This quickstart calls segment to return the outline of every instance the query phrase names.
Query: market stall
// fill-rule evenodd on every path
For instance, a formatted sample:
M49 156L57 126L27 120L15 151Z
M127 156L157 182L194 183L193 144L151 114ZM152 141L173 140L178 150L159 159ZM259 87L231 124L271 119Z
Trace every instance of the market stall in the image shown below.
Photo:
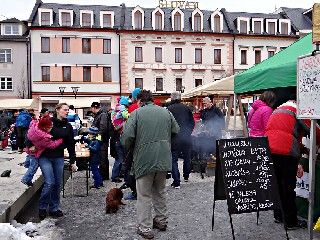
M34 99L2 99L4 100L0 100L0 108L1 110L18 109L37 109L37 106Z

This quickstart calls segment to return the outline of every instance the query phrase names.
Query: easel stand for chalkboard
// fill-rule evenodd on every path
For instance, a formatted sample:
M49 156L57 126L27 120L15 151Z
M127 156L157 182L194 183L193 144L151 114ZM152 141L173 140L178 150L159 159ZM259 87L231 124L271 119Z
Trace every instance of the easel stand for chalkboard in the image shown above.
M257 212L257 226L259 223L259 212L262 211L281 209L282 217L284 221L283 211L280 200L277 183L274 171L273 164L270 154L268 141L266 137L256 137L254 138L246 138L224 139L218 140L216 144L217 153L214 189L214 196L212 222L212 231L214 227L214 213L216 200L227 200L229 217L233 238L235 240L234 228L231 214L237 214ZM286 235L286 239L289 240L285 220L284 225Z

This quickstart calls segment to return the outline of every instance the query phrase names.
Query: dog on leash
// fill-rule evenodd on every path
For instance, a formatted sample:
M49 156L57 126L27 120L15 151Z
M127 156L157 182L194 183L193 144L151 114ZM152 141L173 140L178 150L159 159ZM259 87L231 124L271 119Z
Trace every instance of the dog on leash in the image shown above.
M119 210L119 205L126 205L122 203L123 194L121 190L122 189L116 188L111 188L107 194L106 199L106 214L115 213Z

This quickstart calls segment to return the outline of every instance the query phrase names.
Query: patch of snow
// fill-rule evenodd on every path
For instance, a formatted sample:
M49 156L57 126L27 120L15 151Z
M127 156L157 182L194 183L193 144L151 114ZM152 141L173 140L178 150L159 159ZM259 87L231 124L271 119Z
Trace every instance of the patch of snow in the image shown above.
M61 230L58 230L55 224L55 219L45 219L39 223L35 223L29 222L26 224L22 224L18 223L14 220L11 224L7 223L0 223L0 239L3 240L48 240L53 239L58 240L62 239L61 236Z

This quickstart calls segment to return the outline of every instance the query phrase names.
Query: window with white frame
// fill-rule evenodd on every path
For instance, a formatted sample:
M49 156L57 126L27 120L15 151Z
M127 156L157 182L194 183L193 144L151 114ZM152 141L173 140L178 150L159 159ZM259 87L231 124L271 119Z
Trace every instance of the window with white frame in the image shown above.
M195 51L195 63L202 63L202 49L200 48L196 48Z
M171 15L172 25L172 29L175 31L182 31L184 27L184 13L178 8L176 8L176 9L172 11Z
M279 19L279 24L280 30L279 28L280 33L285 35L289 35L291 31L290 32L291 24L291 23L289 19Z
M134 29L142 29L142 14L139 10L135 12L134 17Z
M93 12L91 11L80 10L80 19L81 27L92 27L93 23Z
M18 24L6 25L8 24L4 25L4 35L19 35L19 26Z
M176 91L181 91L182 89L182 78L176 78Z
M44 8L40 8L38 9L38 13L39 25L42 26L49 26L53 24L53 10L51 9Z
M266 28L267 28L266 30L268 34L270 34L275 35L277 31L277 19L267 19L266 22Z
M268 58L272 57L275 53L275 50L268 50Z
M255 52L255 64L257 64L261 62L261 49L256 49Z
M160 11L157 11L155 14L155 18L154 16L155 22L155 30L162 30L162 13L161 15Z
M214 64L221 64L221 49L214 49Z
M152 13L152 28L155 30L163 30L164 24L164 14L163 10L159 7L157 7Z
M241 51L241 55L240 64L244 65L247 64L247 49L242 49Z
M259 18L252 18L252 30L254 34L261 34L263 31L263 27L262 22L263 24L263 19Z
M202 79L195 79L195 87L201 86L202 84Z
M11 49L0 49L0 63L12 62L11 51Z
M162 62L162 48L160 47L156 47L155 50L155 62Z
M223 16L220 11L216 11L211 14L211 28L213 32L222 32L223 30Z
M202 18L200 14L200 13L197 12L194 16L194 23L193 30L196 31L201 31L202 29Z
M181 31L181 15L178 11L176 14L175 12L174 19L174 30L177 31Z
M114 25L114 12L112 11L100 11L100 24L101 28L112 28Z
M214 32L221 32L220 26L220 22L221 20L219 15L215 15L214 18Z
M13 89L12 78L10 77L0 77L0 90L11 90Z
M163 78L156 78L156 91L163 91Z
M133 22L132 25L134 29L143 29L144 25L144 12L142 8L138 6L132 11L132 18Z
M237 29L239 32L240 33L248 34L249 30L249 18L243 17L238 17L237 20Z
M72 26L73 24L73 10L59 10L59 22L60 26Z

